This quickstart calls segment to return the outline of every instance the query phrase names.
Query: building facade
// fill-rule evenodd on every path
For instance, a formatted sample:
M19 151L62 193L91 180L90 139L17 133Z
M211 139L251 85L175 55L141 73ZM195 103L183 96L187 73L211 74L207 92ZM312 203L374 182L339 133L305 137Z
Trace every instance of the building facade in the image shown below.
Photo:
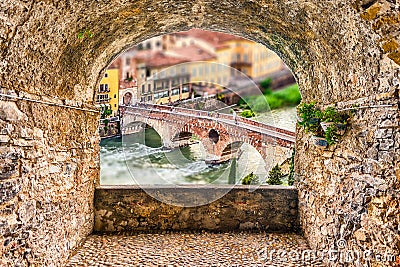
M114 117L118 115L119 101L119 72L118 68L110 68L105 71L104 77L103 77L97 90L96 98L96 102L97 106L101 108L102 113L106 110L111 110L111 114L108 115L108 117Z

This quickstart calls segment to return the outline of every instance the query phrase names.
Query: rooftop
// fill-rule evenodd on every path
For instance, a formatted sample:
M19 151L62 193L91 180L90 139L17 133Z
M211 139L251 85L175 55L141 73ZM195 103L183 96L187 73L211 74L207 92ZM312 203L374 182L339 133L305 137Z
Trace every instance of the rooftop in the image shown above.
M217 59L215 55L206 51L198 46L194 45L190 45L190 46L183 47L174 49L166 52L168 54L172 56L174 56L187 59L187 61L205 61L213 59Z
M144 63L149 67L157 68L170 66L190 61L185 58L168 55L163 52L155 52L157 53L152 53L151 56L138 58L138 61Z
M244 38L224 33L220 32L214 32L206 31L199 29L195 28L188 31L176 33L176 36L188 36L204 40L205 41L217 48L221 48L226 47L226 42L234 40L244 40Z

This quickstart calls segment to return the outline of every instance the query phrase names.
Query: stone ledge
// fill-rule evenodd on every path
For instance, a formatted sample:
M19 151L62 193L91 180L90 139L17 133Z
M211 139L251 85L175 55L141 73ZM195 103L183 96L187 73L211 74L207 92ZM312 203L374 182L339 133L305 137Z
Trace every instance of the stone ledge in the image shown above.
M150 196L146 192L154 193L164 189L167 197L174 193L187 199L206 198L216 193L228 191L231 186L227 185L210 186L188 185L177 186L173 185L147 185L142 188L138 186L101 186L95 190L95 222L94 231L103 232L150 232L168 230L178 231L191 230L226 231L257 230L263 230L271 232L299 232L298 199L297 191L294 187L274 186L246 186L240 185L234 186L231 190L215 201L201 206L189 207L176 206L164 203Z

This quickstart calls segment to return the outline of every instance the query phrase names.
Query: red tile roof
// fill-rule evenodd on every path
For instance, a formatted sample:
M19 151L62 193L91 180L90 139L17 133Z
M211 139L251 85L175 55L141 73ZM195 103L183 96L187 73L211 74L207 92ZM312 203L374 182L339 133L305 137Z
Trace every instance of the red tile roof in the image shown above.
M156 52L150 57L144 58L140 58L139 60L140 62L144 62L147 66L156 68L159 67L165 67L174 65L186 62L188 61L186 58L176 57L168 55L162 52Z
M188 31L176 33L177 36L190 36L196 38L201 39L207 42L212 45L216 48L221 48L226 47L225 43L229 41L236 40L243 40L244 38L233 35L220 32L215 32L202 30L200 29L194 28Z
M173 54L178 57L186 58L188 62L189 61L205 61L209 60L216 59L216 55L207 52L198 46L194 45L190 45L190 46L183 47L174 49L168 52L169 53Z

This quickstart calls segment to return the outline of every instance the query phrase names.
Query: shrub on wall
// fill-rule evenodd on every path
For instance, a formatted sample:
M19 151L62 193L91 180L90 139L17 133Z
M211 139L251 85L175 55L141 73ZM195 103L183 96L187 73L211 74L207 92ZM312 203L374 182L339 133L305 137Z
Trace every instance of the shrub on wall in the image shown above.
M248 185L259 184L259 180L257 175L252 172L251 173L242 178L242 184L244 185Z

